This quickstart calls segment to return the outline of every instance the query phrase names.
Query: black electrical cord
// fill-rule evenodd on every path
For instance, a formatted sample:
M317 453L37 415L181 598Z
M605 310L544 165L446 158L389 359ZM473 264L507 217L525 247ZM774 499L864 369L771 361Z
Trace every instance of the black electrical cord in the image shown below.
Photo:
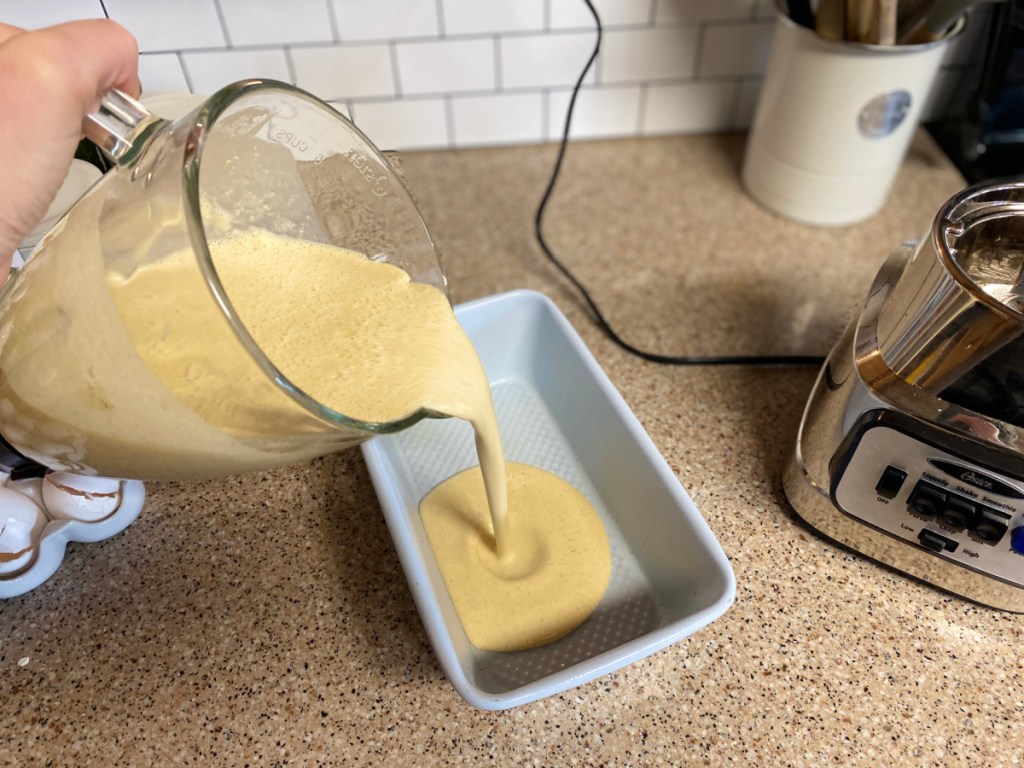
M641 349L624 340L611 325L581 281L554 255L543 236L543 216L560 174L567 148L575 103L583 82L599 53L603 32L602 24L591 0L584 1L595 21L597 37L593 50L572 91L567 110L564 128L552 174L536 212L534 226L537 240L546 257L577 290L589 308L597 324L610 339L625 351L651 362L669 365L769 365L777 366L792 365L809 365L820 366L824 361L824 357L805 355L783 355L761 356L734 355L724 356L665 355Z

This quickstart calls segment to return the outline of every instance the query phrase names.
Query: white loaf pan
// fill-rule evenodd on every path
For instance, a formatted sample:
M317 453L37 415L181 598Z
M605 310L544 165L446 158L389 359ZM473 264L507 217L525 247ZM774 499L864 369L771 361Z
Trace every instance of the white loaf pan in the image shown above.
M378 497L421 618L441 665L459 693L474 706L494 710L516 706L569 689L642 658L689 635L721 616L735 600L735 581L731 566L709 527L643 428L567 320L550 300L537 292L515 291L458 306L455 312L480 356L492 386L506 459L536 465L569 481L594 503L606 524L612 553L612 573L608 590L593 616L565 638L535 650L507 653L478 650L468 642L440 574L418 514L419 501L436 483L477 462L470 426L456 419L426 420L401 433L374 438L362 447Z

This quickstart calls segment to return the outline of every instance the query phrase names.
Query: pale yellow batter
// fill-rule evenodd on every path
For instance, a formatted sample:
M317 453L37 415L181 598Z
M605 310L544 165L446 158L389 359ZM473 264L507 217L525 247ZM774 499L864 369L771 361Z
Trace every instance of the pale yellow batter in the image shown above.
M610 550L606 532L592 505L580 492L556 476L522 463L507 463L511 539L508 557L498 557L491 544L483 479L477 467L463 471L434 488L421 502L420 512L427 535L464 630L473 646L494 651L517 651L543 645L563 637L588 618L604 595L610 576Z

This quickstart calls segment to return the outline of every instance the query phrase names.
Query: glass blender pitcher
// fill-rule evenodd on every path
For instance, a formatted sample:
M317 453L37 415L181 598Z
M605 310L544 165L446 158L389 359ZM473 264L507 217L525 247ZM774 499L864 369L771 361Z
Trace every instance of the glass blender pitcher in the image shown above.
M303 392L268 358L238 317L208 244L213 240L253 230L339 246L401 267L415 280L447 290L438 253L408 192L383 155L352 124L326 104L288 84L251 79L223 88L190 114L174 122L162 120L122 94L111 94L85 131L118 163L54 227L0 293L0 434L17 452L49 469L136 479L188 479L226 475L286 464L333 452L378 434L402 429L431 414L417 411L396 422L366 423L336 412ZM174 292L174 310L125 315L111 291L140 291L130 279L139 269L184 254L188 266L183 284ZM290 268L284 253L274 268L284 273ZM345 301L346 285L336 286L336 300ZM132 304L146 307L147 296L135 295Z

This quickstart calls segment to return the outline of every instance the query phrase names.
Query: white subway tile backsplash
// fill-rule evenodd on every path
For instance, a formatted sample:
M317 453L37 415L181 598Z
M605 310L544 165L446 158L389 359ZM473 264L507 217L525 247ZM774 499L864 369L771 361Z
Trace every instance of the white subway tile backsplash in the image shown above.
M655 21L659 24L683 23L750 18L754 9L754 0L656 0Z
M503 38L500 43L500 59L501 87L506 89L525 88L537 88L575 84L593 50L595 42L595 34L591 32L561 32L544 34L516 36ZM591 69L586 82L593 83L595 79L595 70Z
M109 15L127 28L135 35L141 50L150 52L194 49L199 48L224 47L226 43L214 0L176 0L172 3L149 0L104 0L104 6Z
M641 86L581 89L574 109L570 138L597 138L630 135L636 132L640 116ZM553 141L560 140L563 132L571 91L562 89L549 93L547 129L546 139Z
M494 39L488 37L483 39L443 40L427 42L399 42L395 44L399 70L400 86L402 94L434 94L494 90L496 86L496 56Z
M651 85L647 90L643 120L643 134L648 135L703 132L726 130L735 128L735 109L737 98L737 83L725 81L721 82L697 82L674 85Z
M256 0L218 0L232 46L277 45L293 43L331 42L333 37L326 0Z
M593 4L605 28L616 26L643 25L649 24L653 16L653 0L593 0ZM552 29L563 29L594 28L594 21L592 15L582 0L550 0L550 25Z
M698 26L679 26L660 29L656 28L633 30L612 30L605 33L598 65L598 82L603 83L633 83L690 77L694 73Z
M710 25L705 28L698 73L700 77L714 77L759 75L764 72L771 48L774 26L774 22L759 21L741 24Z
M457 35L525 31L541 31L544 26L544 0L441 0L443 12L444 30L446 35Z
M297 47L290 50L296 78L296 85L327 101L372 97L392 97L396 95L394 75L392 71L390 50L388 44L365 44L340 47L332 46Z
M440 98L408 98L399 101L377 102L360 102L353 105L353 115L355 124L380 148L402 150L443 148L449 146L449 134L445 101Z
M271 49L238 50L203 52L187 52L182 54L183 64L194 92L208 95L233 82L250 78L264 78L290 82L291 78L283 48Z
M494 144L531 143L543 140L544 128L542 124L543 105L542 94L538 93L504 94L482 96L464 96L452 98L453 132L454 143L459 146L468 146Z
M437 37L439 33L438 7L436 0L331 0L337 22L339 39L343 41L362 41Z
M191 89L204 94L235 80L258 76L290 81L353 114L380 144L405 149L543 141L559 139L571 89L589 56L595 39L594 21L584 0L89 0L0 0L0 21L30 28L108 14L135 34L141 47L140 76L147 93ZM580 94L572 132L574 139L745 128L753 121L776 16L776 0L592 0L605 28L601 53ZM939 118L962 106L951 95L969 88L982 60L992 18L991 5L971 9L966 30L948 49L936 89L926 104L926 118Z
M163 53L161 54L141 54L139 60L139 73L143 91L149 93L167 91L190 91L189 85L186 79L177 53Z
M0 22L26 29L36 29L72 20L96 18L103 18L105 14L100 0L0 0Z

